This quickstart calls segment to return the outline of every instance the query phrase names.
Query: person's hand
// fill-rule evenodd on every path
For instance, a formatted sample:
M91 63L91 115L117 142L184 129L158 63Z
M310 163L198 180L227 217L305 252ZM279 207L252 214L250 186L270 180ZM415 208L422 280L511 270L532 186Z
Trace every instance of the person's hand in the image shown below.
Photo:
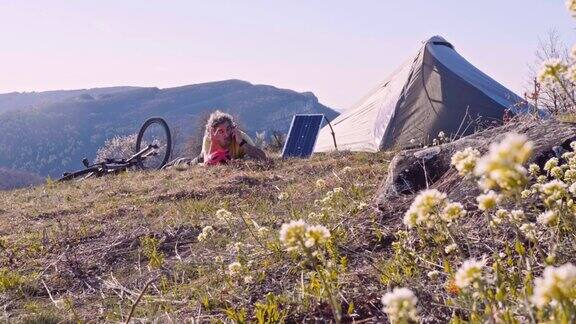
M210 154L206 162L204 162L208 165L214 165L227 163L231 158L228 150L219 150Z
M234 127L233 130L232 136L234 140L237 143L241 143L242 139L243 139L240 130L236 127Z
M213 128L210 132L210 136L212 141L215 142L213 141L217 140L222 137L222 135L218 128L214 129Z

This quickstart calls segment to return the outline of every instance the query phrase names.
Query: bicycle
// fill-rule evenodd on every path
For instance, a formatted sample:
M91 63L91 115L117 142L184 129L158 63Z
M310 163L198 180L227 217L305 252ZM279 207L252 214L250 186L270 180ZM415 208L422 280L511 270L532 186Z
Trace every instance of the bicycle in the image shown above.
M163 118L157 117L152 117L145 121L138 133L135 148L136 153L127 159L108 158L102 162L91 164L86 157L82 161L85 169L72 172L64 172L63 177L58 180L60 182L76 179L79 181L92 177L99 177L110 174L117 174L131 169L140 170L159 170L168 162L172 149L172 142L171 133L167 123Z

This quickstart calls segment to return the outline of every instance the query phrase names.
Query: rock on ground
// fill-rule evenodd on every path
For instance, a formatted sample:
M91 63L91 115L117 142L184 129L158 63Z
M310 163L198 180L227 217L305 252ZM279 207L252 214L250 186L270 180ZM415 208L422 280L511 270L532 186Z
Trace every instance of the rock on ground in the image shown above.
M454 153L469 147L476 148L483 154L488 151L490 143L501 141L507 133L513 132L526 135L534 144L534 155L529 163L535 162L542 167L549 158L560 155L565 151L570 151L570 142L576 140L576 124L551 119L546 121L517 122L477 133L443 145L420 149L412 149L399 152L393 159L390 164L387 178L382 183L375 197L375 201L384 218L401 216L408 207L416 194L421 190L428 188L434 188L446 193L450 199L469 205L475 204L474 199L479 193L477 186L471 181L465 181L450 164L451 158Z

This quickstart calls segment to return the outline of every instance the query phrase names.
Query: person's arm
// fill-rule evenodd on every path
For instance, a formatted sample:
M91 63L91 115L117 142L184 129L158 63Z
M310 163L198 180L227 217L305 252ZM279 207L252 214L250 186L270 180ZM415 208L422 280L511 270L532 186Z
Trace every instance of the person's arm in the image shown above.
M259 160L265 160L267 157L264 151L254 145L252 141L247 135L243 136L243 134L240 130L236 128L234 134L234 138L240 145L244 150L247 155L252 158Z
M204 134L202 141L202 149L200 155L201 156L203 161L207 160L207 158L210 153L211 145L211 141L212 143L210 136L206 134Z
M264 151L257 147L251 144L247 141L243 139L240 143L242 148L244 149L247 155L255 159L261 160L265 160L267 157Z

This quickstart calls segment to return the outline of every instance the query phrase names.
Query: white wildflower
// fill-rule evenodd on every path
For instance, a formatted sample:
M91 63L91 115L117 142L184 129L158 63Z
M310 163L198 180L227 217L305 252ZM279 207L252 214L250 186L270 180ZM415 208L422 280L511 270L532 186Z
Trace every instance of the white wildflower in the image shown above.
M549 210L537 216L537 222L544 225L550 226L555 224L558 219L558 212L554 210Z
M565 182L567 182L571 184L576 182L576 170L572 169L569 169L565 171L564 176L563 178Z
M289 197L288 193L284 192L282 192L277 196L278 200L285 200L289 198Z
M576 196L576 183L573 183L569 188L569 192L573 195Z
M281 226L280 233L280 240L284 245L287 249L289 251L297 249L302 240L304 240L304 236L306 232L306 227L307 227L306 223L302 219L297 221L292 221L286 224L286 223Z
M454 244L451 244L445 247L445 253L448 254L449 254L455 251L457 248L458 247L457 244L453 243Z
M529 141L525 135L513 134L509 134L499 143L491 143L488 154L479 159L474 170L475 175L480 176L479 185L483 190L500 189L507 191L518 190L524 187L527 182L527 171L522 165L532 156L533 148L533 143Z
M315 225L308 227L305 233L305 246L309 248L319 245L323 244L330 238L330 234L329 230L325 227L321 225Z
M555 167L553 167L550 171L550 175L555 178L558 179L562 179L564 174L564 172L562 168L557 166Z
M477 161L480 156L480 152L478 150L468 147L462 151L458 151L452 156L451 160L451 164L455 166L460 175L465 176L472 173L476 165Z
M230 220L232 217L232 213L225 209L220 209L216 211L216 217L221 220L226 221Z
M280 231L280 240L289 252L290 251L303 247L310 248L324 244L330 239L330 233L328 229L321 225L308 226L302 219L297 221L293 221L287 224L283 224Z
M540 172L540 168L537 164L533 163L531 163L528 168L529 173L533 176L538 176L538 175Z
M240 274L242 270L242 265L238 262L234 262L228 265L228 272L230 276L236 276Z
M208 238L213 235L215 231L214 230L212 226L205 226L202 231L198 236L197 240L200 242L204 241Z
M543 307L553 302L560 302L566 299L570 295L574 296L576 285L576 267L570 263L568 263L559 267L547 266L544 271L542 277L535 279L534 286L534 293L530 300L538 307ZM568 301L569 303L574 301Z
M353 170L352 167L348 166L347 166L345 167L341 170L342 175L343 174L346 174L352 171Z
M268 235L269 231L268 227L262 226L258 228L257 232L260 237L264 237Z
M530 197L532 195L532 191L527 189L521 192L521 198L525 199Z
M547 177L543 175L539 175L541 176L538 176L536 180L537 182L537 183L541 184L546 182L547 181Z
M366 209L369 205L368 204L364 202L360 202L360 204L359 202L356 208L358 210L362 210Z
M567 0L566 3L565 3L568 10L573 16L576 12L576 1L574 0Z
M465 261L457 271L455 275L455 285L460 288L465 288L469 286L475 282L482 279L482 270L486 263L485 259L480 260L470 259Z
M441 213L441 217L444 221L449 222L466 215L466 211L461 203L453 202L452 203L448 203Z
M407 288L394 288L393 292L386 293L382 298L382 302L384 306L383 310L388 316L389 321L392 323L406 322L413 321L418 321L416 305L418 300L417 298L411 290Z
M507 210L503 209L498 209L492 219L493 222L497 225L501 224L504 220L509 218L510 214Z
M446 135L445 134L443 131L440 131L438 134L438 138L443 139L444 139Z
M316 182L316 187L320 188L324 188L326 185L326 181L322 179L318 179Z
M562 154L562 158L568 161L569 160L575 157L576 155L576 153L574 152L565 152ZM574 142L571 143L572 146L572 143L576 143Z
M544 168L545 171L549 171L549 173L552 169L553 168L558 166L559 165L559 161L558 158L554 157L552 158L551 158L545 163Z
M247 276L245 276L244 279L244 283L247 284L252 284L253 282L253 277L249 275Z
M576 67L574 64L570 64L572 65L568 66L567 70L563 75L564 79L568 78L569 79L572 81L576 80ZM574 55L574 53L571 54Z
M322 207L321 210L322 213L326 214L331 213L333 212L333 208L331 207Z
M414 208L410 208L404 215L403 220L403 222L408 228L412 228L416 226L417 224L418 217L418 213Z
M545 62L544 62L540 72L538 78L540 82L546 84L555 83L561 75L567 71L567 66L563 63L561 59L553 58Z
M524 211L519 209L515 209L517 210L512 210L509 215L510 219L511 222L516 223L520 223L524 221L526 217Z
M240 242L237 242L232 245L231 250L237 253L240 253L245 246L244 243Z
M333 189L333 193L335 194L339 194L344 192L344 189L341 187L337 187Z
M567 196L567 190L568 188L567 184L562 181L558 180L553 180L540 186L540 190L543 195L542 196L544 203L548 205L552 205L563 198Z
M446 194L442 193L435 189L428 189L420 192L418 196L414 200L404 217L404 223L409 227L423 224L429 227L433 226L438 214L445 206L447 202L447 198Z
M439 271L435 270L431 271L430 270L427 274L428 277L433 280L439 277L440 273Z
M481 210L486 211L491 209L496 208L497 204L500 202L501 198L497 193L491 190L490 191L484 194L479 195L476 199L478 203L478 208Z
M520 226L520 231L524 234L527 239L533 242L534 242L537 240L536 235L536 230L535 226L531 223L525 223Z

